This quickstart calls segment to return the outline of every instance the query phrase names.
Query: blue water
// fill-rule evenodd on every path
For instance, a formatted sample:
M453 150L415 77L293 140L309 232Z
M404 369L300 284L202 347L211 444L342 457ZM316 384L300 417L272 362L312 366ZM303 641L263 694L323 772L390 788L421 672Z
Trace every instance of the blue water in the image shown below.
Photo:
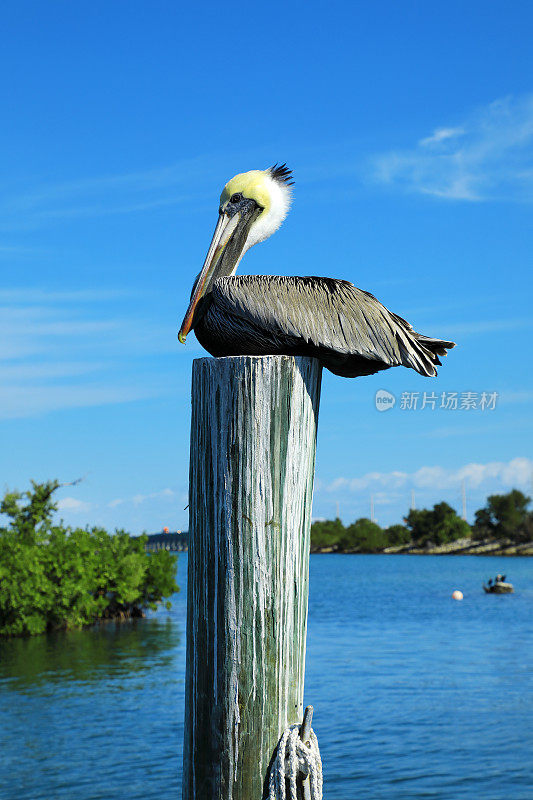
M442 800L524 800L533 798L532 762L533 560L469 557L312 555L306 686L306 702L315 705L314 728L319 738L325 773L324 800L413 800L418 797ZM149 619L71 633L0 642L0 800L177 800L180 795L183 723L185 649L185 556L180 556L178 580L182 588L170 612L161 611ZM517 590L512 596L485 596L480 582L500 571L505 571ZM460 603L449 597L456 587L465 593Z

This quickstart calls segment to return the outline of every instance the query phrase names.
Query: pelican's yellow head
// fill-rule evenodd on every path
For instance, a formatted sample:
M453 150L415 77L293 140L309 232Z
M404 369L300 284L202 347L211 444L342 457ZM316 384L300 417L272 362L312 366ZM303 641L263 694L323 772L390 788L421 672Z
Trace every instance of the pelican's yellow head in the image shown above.
M220 208L224 207L233 195L240 194L248 198L252 198L261 206L266 209L270 204L270 196L268 182L269 170L252 170L245 173L241 173L235 176L226 184L220 198Z
M209 292L215 278L234 274L244 253L254 245L264 240L277 230L285 218L290 207L291 197L292 176L286 165L275 166L265 170L254 170L236 175L226 184L220 198L219 217L204 265L194 284L190 304L178 335L179 340L184 344L187 334L197 321L195 314L200 299Z

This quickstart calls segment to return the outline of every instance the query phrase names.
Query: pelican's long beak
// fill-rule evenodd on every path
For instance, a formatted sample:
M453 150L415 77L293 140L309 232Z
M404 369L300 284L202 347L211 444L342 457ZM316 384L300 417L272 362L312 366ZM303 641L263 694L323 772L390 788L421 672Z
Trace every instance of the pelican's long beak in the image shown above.
M243 252L250 227L261 210L253 200L245 199L241 204L239 209L230 214L220 211L218 220L204 264L194 286L190 303L178 335L179 341L185 344L186 337L193 325L195 312L199 302L209 289L216 278L222 275L230 275L234 272Z
M224 248L239 222L240 214L236 213L231 217L221 211L204 264L195 284L190 303L178 334L178 338L181 343L185 343L186 337L192 326L195 309L210 284L215 272L216 267Z

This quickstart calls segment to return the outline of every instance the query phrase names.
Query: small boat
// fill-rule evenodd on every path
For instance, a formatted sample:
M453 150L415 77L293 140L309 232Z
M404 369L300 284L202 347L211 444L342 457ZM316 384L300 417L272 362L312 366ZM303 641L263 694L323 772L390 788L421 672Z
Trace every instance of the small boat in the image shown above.
M498 575L494 581L490 580L488 581L488 585L483 584L483 588L486 593L499 594L514 593L514 589L513 585L505 581L505 576Z

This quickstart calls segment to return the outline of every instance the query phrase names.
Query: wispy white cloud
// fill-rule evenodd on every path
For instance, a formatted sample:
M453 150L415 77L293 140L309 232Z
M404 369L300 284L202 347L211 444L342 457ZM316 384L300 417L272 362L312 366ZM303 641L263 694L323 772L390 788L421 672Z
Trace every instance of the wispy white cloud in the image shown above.
M512 415L503 416L498 419L495 417L489 418L486 414L484 418L480 415L475 420L470 416L468 425L447 425L434 428L426 433L429 438L442 439L457 437L464 441L466 437L482 437L488 439L502 435L508 435L512 432L520 431L523 437L529 434L533 429L533 418L528 414L520 416ZM498 400L498 406L507 405L506 394L502 393Z
M126 502L123 498L116 498L114 499L108 503L108 507L110 508L114 508L119 506Z
M165 488L165 489L155 492L147 494L138 494L133 497L132 501L134 505L140 505L148 500L161 499L174 499L175 493L171 488Z
M64 359L65 355L86 354L89 349L110 356L128 353L132 355L149 352L169 350L175 344L168 339L166 348L163 327L136 315L119 314L109 317L97 303L85 309L70 302L59 302L51 304L35 305L22 305L18 307L0 306L0 359L10 359L42 354L46 354L48 360Z
M65 497L58 501L57 505L59 511L68 511L74 513L81 513L89 511L91 508L91 503L85 502L73 497Z
M103 174L88 178L83 178L67 181L45 184L25 194L20 195L14 200L20 208L28 210L53 200L69 200L75 197L98 195L125 189L131 191L143 193L147 191L182 184L189 179L192 172L200 175L209 174L210 165L204 156L192 159L186 159L164 166L113 174Z
M7 363L1 364L1 379L4 384L23 384L40 380L48 381L54 379L67 378L84 375L106 369L106 362L93 362L89 361L71 362L63 361L59 362L31 363L24 361L18 361L14 363Z
M464 128L440 128L435 130L433 134L428 137L421 139L419 143L422 147L427 147L461 135L465 133Z
M518 487L529 488L533 475L533 460L523 457L519 457L507 462L489 462L484 464L470 463L456 469L449 469L439 466L424 466L412 473L398 471L384 472L372 472L356 478L340 477L326 485L321 486L316 490L332 493L347 491L352 493L374 491L391 491L407 488L414 488L442 490L460 486L464 480L467 487L476 489L497 484L504 488Z
M146 494L137 494L128 498L117 498L112 500L107 504L109 508L114 508L121 505L130 504L134 506L138 506L150 500L173 500L176 496L176 492L170 488L166 488L158 491Z
M439 127L430 135L423 138L412 149L391 151L379 155L372 160L372 176L379 182L407 190L447 199L472 201L493 200L533 201L533 94L518 98L510 97L500 99L472 113L458 124Z
M24 307L37 305L45 307L55 303L63 305L70 303L82 304L118 300L134 296L138 293L128 289L95 289L61 290L51 290L38 287L17 287L13 288L0 288L0 304L22 305Z
M521 390L517 391L502 391L500 398L500 402L506 404L510 403L515 404L520 404L529 403L533 402L533 391L525 390Z
M4 257L12 259L13 257L22 256L33 256L45 254L49 252L47 249L40 247L31 247L33 246L14 244L15 245L1 244L0 247L0 257Z
M189 194L182 194L164 198L154 199L150 201L142 202L134 202L118 203L114 205L104 202L92 204L52 208L40 210L37 217L44 221L47 219L69 219L67 218L119 215L151 210L164 207L177 205L184 202L189 201L194 198Z
M161 167L116 174L105 174L95 177L40 185L23 193L0 197L0 209L2 214L1 231L25 230L45 225L55 220L62 220L143 212L187 202L195 202L211 196L207 189L217 161L212 157L204 156L194 159L187 159Z
M105 383L90 385L86 383L73 386L64 384L59 384L55 386L1 386L0 391L0 419L10 419L40 415L59 410L73 408L86 408L96 406L127 403L160 396L161 392L157 387L150 387L134 384L109 385Z
M511 331L529 329L533 326L533 317L527 317L521 318L517 317L510 319L492 319L454 324L446 324L447 335L454 336L463 336L490 333L504 331Z
M11 418L37 415L65 408L73 408L130 402L160 396L168 391L167 380L150 380L152 355L176 351L175 341L170 330L154 320L144 319L120 302L120 295L65 291L48 293L30 289L0 292L0 418ZM104 303L113 296L119 300L111 308Z
M439 331L442 336L462 342L468 337L502 332L509 332L533 329L533 317L515 317L506 319L492 318L486 318L474 321L458 322L450 322L448 318L441 321L435 319L435 308L418 308L413 310L401 310L408 319L418 318L416 326L420 331L429 326ZM450 309L457 310L459 306L450 305ZM439 312L447 310L445 306L439 307ZM423 320L427 315L427 321ZM471 303L471 308L475 305Z

